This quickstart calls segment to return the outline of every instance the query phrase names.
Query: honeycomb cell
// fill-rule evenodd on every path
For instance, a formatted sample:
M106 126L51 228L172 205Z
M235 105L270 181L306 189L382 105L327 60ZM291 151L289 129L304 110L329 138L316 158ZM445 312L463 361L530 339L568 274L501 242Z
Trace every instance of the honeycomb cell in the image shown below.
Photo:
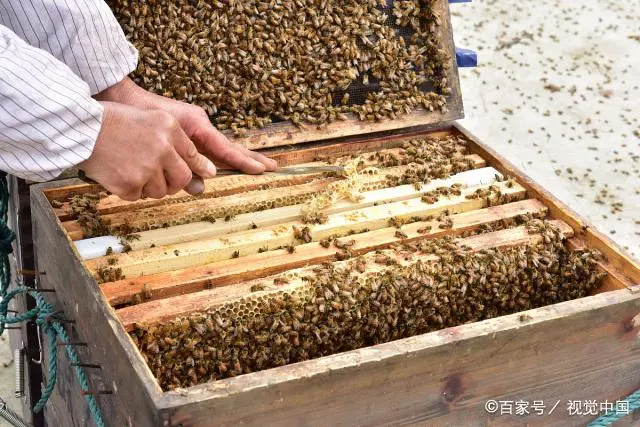
M564 246L562 235L543 221L533 220L526 223L529 230L543 235L544 241L537 245L484 250L476 253L464 250L451 238L421 241L412 250L421 253L442 253L440 262L411 261L403 265L385 265L375 271L360 273L350 265L359 259L353 259L343 267L322 268L295 290L264 291L259 297L247 296L202 313L195 313L184 320L171 321L154 329L139 329L133 333L136 342L164 390L174 386L187 387L194 383L186 372L175 372L170 360L192 358L197 361L203 355L187 344L195 339L217 349L215 357L209 356L201 381L223 378L239 373L217 369L219 365L231 366L238 361L242 372L250 372L332 354L462 324L529 309L585 296L597 288L604 275L597 270L598 252L585 249L570 251ZM368 254L360 258L373 259L377 254ZM170 349L156 353L156 341L161 349ZM387 251L407 251L406 247ZM244 354L237 349L247 349Z

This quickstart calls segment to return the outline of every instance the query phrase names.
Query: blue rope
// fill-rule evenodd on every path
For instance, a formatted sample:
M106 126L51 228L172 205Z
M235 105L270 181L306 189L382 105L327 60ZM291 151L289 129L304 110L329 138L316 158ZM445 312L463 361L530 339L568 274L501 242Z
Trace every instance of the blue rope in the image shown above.
M604 427L612 425L612 424L639 409L640 409L640 389L625 398L621 401L616 402L616 404L619 402L628 402L628 411L611 410L606 413L598 418L592 421L588 425L588 427Z
M19 286L12 290L8 291L11 280L11 274L8 254L12 252L11 242L15 239L15 233L7 227L7 218L9 195L5 172L0 171L0 336L4 332L6 325L18 323L34 319L37 325L46 336L49 342L48 367L48 377L46 386L43 388L41 397L34 407L36 413L41 411L53 392L57 378L57 341L64 343L71 342L68 334L56 317L56 312L39 291L23 286ZM37 306L26 312L9 316L9 302L18 295L27 294L34 298ZM101 411L94 395L86 395L88 406L95 424L99 427L105 426ZM83 391L90 391L88 379L82 367L74 366L76 376ZM66 354L72 364L79 364L80 360L74 346L66 345Z

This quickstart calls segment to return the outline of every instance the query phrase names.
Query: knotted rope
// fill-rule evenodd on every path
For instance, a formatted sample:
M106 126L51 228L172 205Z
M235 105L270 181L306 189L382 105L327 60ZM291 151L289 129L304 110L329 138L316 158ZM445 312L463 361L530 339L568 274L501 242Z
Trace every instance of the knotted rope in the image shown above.
M628 415L639 409L640 409L640 389L625 398L625 399L621 401L628 403L628 411L608 411L607 413L592 421L588 425L588 427L604 427L609 426Z
M70 343L70 339L56 311L36 289L20 286L10 291L11 275L9 255L12 251L11 244L15 238L15 234L7 225L7 216L9 200L9 193L5 172L0 171L0 336L4 332L6 325L15 324L25 321L34 320L49 341L48 366L48 374L47 383L42 392L41 397L34 407L34 412L40 412L53 392L57 378L57 354L58 342L65 343ZM64 345L67 356L74 367L75 374L83 391L90 392L88 379L84 370L81 366L75 366L81 362L73 345ZM36 306L24 313L9 316L9 302L17 296L27 294L34 298ZM86 394L86 399L93 419L98 427L104 427L104 421L101 412L94 395Z

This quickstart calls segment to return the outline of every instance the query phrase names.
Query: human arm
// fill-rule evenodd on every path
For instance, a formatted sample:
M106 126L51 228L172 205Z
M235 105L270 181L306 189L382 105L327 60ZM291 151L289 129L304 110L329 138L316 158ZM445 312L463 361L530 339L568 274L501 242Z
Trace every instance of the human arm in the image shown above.
M48 52L59 61L65 63L74 73L88 84L91 96L116 84L136 68L138 59L137 50L127 41L121 28L108 6L103 0L0 0L0 24L5 26L30 45Z
M124 105L97 101L91 97L89 87L66 66L44 51L29 45L7 28L0 25L0 169L31 181L44 181L54 178L66 169L78 165L110 191L127 200L135 200L143 196L158 197L177 192L191 181L192 171L203 177L213 177L215 169L209 160L199 154L176 120L168 113L157 110L142 110Z
M133 181L138 171L149 166L135 168L136 163L144 163L145 159L154 157L157 150L167 150L165 142L173 144L172 137L177 140L175 148L180 148L182 159L191 165L193 172L206 178L211 176L208 165L178 131L170 136L171 120L177 121L185 134L209 157L251 173L256 173L275 168L275 163L258 154L234 145L212 127L206 115L200 108L151 94L134 85L126 76L137 65L137 52L127 41L112 13L102 0L0 0L0 21L8 24L26 41L49 52L70 67L74 74L88 82L90 94L102 101L111 101L107 109L115 114L106 114L108 129L104 129L98 136L108 150L96 150L93 156L81 165L87 174L122 197L135 198L136 190L124 191L123 187L131 187L133 182L122 182L121 173L131 171ZM131 141L126 111L139 118L137 126L148 126L146 119L151 117L161 121L155 126L149 126L152 130L161 129L165 132L164 140L155 143L149 140L153 133L141 133L142 139ZM163 185L158 183L140 191L139 196L161 197ZM122 159L118 152L128 149L127 164L116 165L115 159ZM175 166L183 171L176 174L163 173L169 179L174 175L185 176L183 163ZM137 114L117 103L130 105L146 112ZM133 158L133 148L141 150L142 159ZM171 193L175 188L174 182L167 182L167 188ZM59 75L61 79L71 74L66 70ZM161 181L161 174L155 172L155 181ZM159 113L169 113L170 117Z
M6 27L0 25L0 165L2 169L17 176L34 181L45 181L55 177L65 170L87 159L91 154L100 131L103 114L103 105L90 97L88 85L74 74L69 68L45 52L27 44Z
M213 127L206 113L202 108L148 92L135 84L132 80L127 77L117 84L96 95L96 99L122 103L146 110L153 109L158 109L169 113L178 121L186 134L193 142L201 153L217 162L239 169L247 173L256 174L275 169L278 163L257 152L251 151L239 145L231 143L223 134Z

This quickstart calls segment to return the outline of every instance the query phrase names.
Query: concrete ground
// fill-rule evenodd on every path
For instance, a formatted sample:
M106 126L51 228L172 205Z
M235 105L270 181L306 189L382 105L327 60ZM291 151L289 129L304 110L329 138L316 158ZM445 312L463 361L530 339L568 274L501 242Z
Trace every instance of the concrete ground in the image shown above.
M470 4L451 5L455 41L458 46L477 50L480 62L478 69L460 69L466 117L461 123L481 139L582 215L637 258L640 254L640 193L640 64L635 53L640 49L640 2L625 2L614 0L575 0L570 2L555 0L539 0L535 2L508 0L475 1ZM13 367L5 368L3 364L11 359L6 342L0 341L0 395L15 408L19 406L13 396Z
M479 68L459 70L466 118L460 122L478 137L591 222L637 258L640 254L640 159L640 66L636 53L640 47L640 2L622 2L614 0L534 1L488 0L451 5L455 45L476 50L479 56Z

